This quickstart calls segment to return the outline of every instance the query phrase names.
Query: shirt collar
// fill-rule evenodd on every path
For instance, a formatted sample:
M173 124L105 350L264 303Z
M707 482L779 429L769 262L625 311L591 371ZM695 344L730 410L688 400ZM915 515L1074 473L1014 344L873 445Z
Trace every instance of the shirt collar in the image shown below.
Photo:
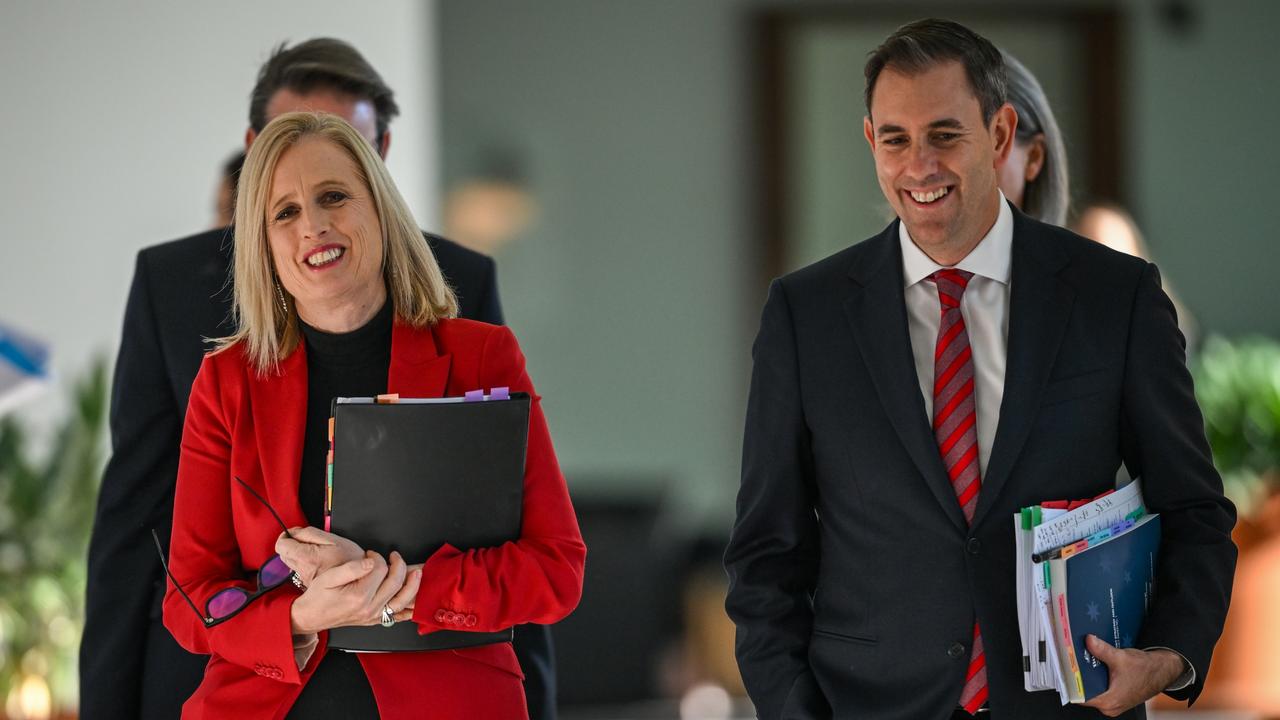
M1012 212L1002 193L1000 193L999 211L995 222L989 231L971 252L953 267L1005 284L1009 284L1013 227ZM903 259L904 287L909 287L923 280L944 267L936 263L914 243L904 223L899 222L899 237Z

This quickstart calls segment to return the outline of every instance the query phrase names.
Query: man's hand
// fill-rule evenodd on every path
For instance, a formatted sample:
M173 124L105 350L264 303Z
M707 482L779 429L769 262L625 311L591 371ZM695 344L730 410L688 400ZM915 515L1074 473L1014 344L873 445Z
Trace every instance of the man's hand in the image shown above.
M1088 650L1108 667L1110 679L1108 690L1083 705L1098 710L1108 717L1116 717L1160 693L1177 679L1184 671L1184 661L1177 653L1162 649L1146 651L1134 649L1119 649L1091 634L1085 639Z
M318 574L348 562L362 559L365 555L364 550L348 539L311 527L304 528L291 528L287 535L283 533L278 537L275 547L276 552L281 558L299 577L304 584L309 586Z

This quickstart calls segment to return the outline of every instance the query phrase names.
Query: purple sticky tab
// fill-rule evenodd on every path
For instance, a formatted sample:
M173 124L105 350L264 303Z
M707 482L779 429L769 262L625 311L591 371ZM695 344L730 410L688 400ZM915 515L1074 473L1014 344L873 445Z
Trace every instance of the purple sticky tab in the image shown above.
M466 402L475 402L484 400L484 392L481 388L476 390L465 391L464 398Z
M489 400L509 400L509 387L495 387L490 390Z

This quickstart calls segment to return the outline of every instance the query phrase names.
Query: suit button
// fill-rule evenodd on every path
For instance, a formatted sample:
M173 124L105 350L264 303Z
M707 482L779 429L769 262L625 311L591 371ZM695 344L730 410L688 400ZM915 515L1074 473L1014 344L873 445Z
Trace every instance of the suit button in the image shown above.
M476 625L477 621L476 615L472 614L468 614L465 619L465 627L472 627Z
M972 555L978 555L981 551L981 543L979 539L975 538L969 538L966 547L967 552Z
M949 646L946 652L949 657L954 658L961 658L965 653L966 648L963 643L956 642Z
M446 622L447 615L447 611L444 608L438 609L434 615L434 620L439 623L443 623Z

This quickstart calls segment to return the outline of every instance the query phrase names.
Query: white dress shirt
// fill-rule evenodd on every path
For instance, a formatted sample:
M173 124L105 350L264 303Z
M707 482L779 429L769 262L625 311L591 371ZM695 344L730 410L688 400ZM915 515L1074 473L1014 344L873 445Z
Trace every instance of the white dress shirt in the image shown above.
M980 474L985 476L998 422L1004 387L1008 330L1010 273L1013 229L1012 211L1001 194L997 220L974 249L954 267L973 273L961 300L961 311L967 331L974 365L977 443ZM928 418L932 421L934 374L934 355L941 313L936 285L927 278L944 267L936 263L914 243L904 223L899 223L899 237L903 259L903 277L910 338L916 371Z

